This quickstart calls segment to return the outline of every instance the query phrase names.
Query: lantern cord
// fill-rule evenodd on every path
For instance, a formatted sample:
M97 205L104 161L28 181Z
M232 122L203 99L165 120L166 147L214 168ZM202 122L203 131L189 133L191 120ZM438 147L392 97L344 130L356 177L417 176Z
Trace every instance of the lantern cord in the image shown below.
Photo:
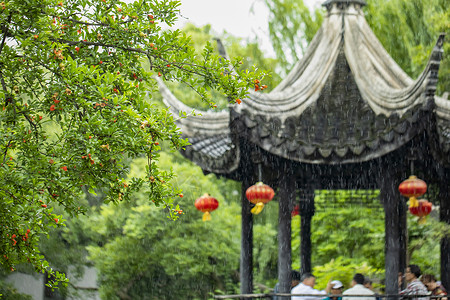
M410 170L412 176L414 173L414 161L415 160L411 159L410 164Z
M258 181L261 182L262 182L262 168L261 163L258 163Z
M204 213L202 219L204 221L210 221L211 219L211 215L208 211Z
M260 214L264 207L264 203L263 202L259 202L251 209L251 213L255 215Z

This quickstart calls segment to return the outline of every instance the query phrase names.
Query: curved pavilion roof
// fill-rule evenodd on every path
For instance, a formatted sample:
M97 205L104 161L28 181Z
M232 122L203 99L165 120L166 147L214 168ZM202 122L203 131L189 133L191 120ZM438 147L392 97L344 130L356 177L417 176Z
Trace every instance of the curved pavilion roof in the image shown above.
M283 81L270 93L256 93L250 90L250 96L239 105L235 103L228 111L216 112L202 112L202 116L189 117L178 121L179 126L192 145L186 148L184 155L199 165L203 170L220 174L230 173L238 169L240 158L240 140L250 142L276 156L299 162L315 164L340 164L365 162L382 156L399 148L427 129L432 120L436 120L440 157L449 165L450 145L450 101L434 96L436 88L438 71L441 58L444 35L440 35L425 69L416 80L411 79L388 54L367 24L361 8L365 3L360 0L329 0L324 3L328 10L327 16L302 58ZM183 104L161 83L160 88L166 104L174 114L191 109Z

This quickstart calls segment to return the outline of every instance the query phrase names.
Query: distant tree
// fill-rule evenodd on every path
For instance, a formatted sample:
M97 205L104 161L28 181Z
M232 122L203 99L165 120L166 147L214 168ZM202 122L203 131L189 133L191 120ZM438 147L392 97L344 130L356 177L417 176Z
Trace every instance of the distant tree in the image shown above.
M168 154L161 154L161 166L173 168L174 172L181 175L175 181L183 190L186 203L183 207L181 218L175 222L168 221L161 212L147 202L143 193L135 194L132 201L117 205L104 204L89 217L90 222L83 222L84 233L94 241L102 242L88 246L90 259L99 272L100 296L104 299L207 299L209 294L217 291L235 293L238 281L240 247L239 228L240 221L238 184L217 179L212 175L204 176L200 168L185 160L177 161L175 156ZM202 214L193 206L195 199L207 192L219 200L219 208L212 213L212 221L202 222ZM132 165L132 173L137 176L145 176L145 171L142 167L145 159L136 159Z
M190 36L194 47L199 50L203 49L207 44L213 42L212 45L216 53L221 54L218 48L221 47L232 60L238 58L240 59L239 71L251 70L256 67L266 70L272 70L271 74L265 78L264 83L268 88L264 91L269 91L277 85L281 80L280 75L275 72L279 62L273 58L266 58L257 43L248 41L238 38L226 33L215 32L211 25L206 25L202 27L197 27L193 24L189 23L181 30ZM178 82L169 82L167 85L175 96L189 106L195 109L204 110L210 109L209 102L201 101L201 97L197 95L196 91L189 88L189 87ZM230 99L215 90L211 89L208 93L214 101L218 109L226 109Z
M32 300L32 297L28 295L22 294L20 293L9 284L0 281L0 298L4 300Z
M368 22L377 37L388 52L403 69L408 74L413 78L417 78L424 69L429 59L429 57L440 33L449 33L450 25L450 9L446 0L367 0L368 5L364 10ZM450 61L449 57L450 45L448 42L444 44L444 56L440 65L437 95L450 91Z
M312 13L302 0L262 0L269 9L269 35L278 60L281 68L285 74L292 68L293 64L301 58L309 43L313 38L318 29L319 29L323 19L323 12L320 10L316 10Z
M332 260L341 259L351 265L366 265L374 269L384 269L384 214L381 205L377 208L379 191L373 191L367 196L358 191L350 191L346 190L330 191L316 191L315 205L317 210L312 220L312 232L311 239L313 247L312 263L316 266L324 266ZM292 228L292 240L293 258L293 268L300 268L299 254L300 250L300 217L294 217ZM362 205L349 204L351 199L358 199L359 197L370 200L376 205ZM334 202L330 202L334 198ZM371 218L367 218L370 214Z
M384 275L384 269L378 269L363 261L356 261L351 258L345 258L341 256L331 258L328 262L327 262L322 265L314 266L313 271L314 274L317 278L316 282L317 284L316 289L325 289L327 284L331 280L338 280L342 282L344 286L344 290L350 288L353 277L356 273L361 273L372 279L382 279ZM381 283L377 282L374 286L379 287Z
M169 217L176 218L180 209L172 202L179 197L181 191L170 183L175 174L168 171L161 171L158 166L158 152L164 144L167 148L176 149L186 145L168 112L149 103L146 92L156 89L152 76L158 76L166 80L182 82L194 89L210 106L214 106L206 91L214 87L232 102L244 98L256 79L262 80L263 72L239 71L240 59L228 61L215 54L208 44L200 54L195 52L188 37L179 31L161 30L161 24L172 25L177 16L179 2L170 0L141 0L130 3L116 0L5 0L0 3L0 98L2 102L0 112L0 195L2 202L0 209L0 261L3 268L13 271L20 262L31 263L37 272L47 272L58 280L65 280L64 275L52 270L37 248L40 237L49 233L52 227L64 226L65 219L79 215L86 210L79 202L84 187L105 189L105 201L118 202L128 200L130 194L147 185L147 203L168 207ZM145 157L145 177L124 179L129 171L126 158ZM140 66L145 60L150 68L146 71ZM61 213L54 210L58 206L62 208Z
M159 164L161 169L166 171L170 169L178 175L173 183L184 191L180 217L176 222L167 219L164 212L148 203L145 188L130 197L130 201L104 204L102 199L106 196L97 191L97 196L89 195L91 207L84 216L67 220L65 228L56 228L50 239L44 239L40 249L51 265L65 272L71 267L70 274L74 275L74 266L81 271L83 266L92 265L97 269L99 276L99 292L102 299L209 299L209 294L231 294L239 292L240 223L240 183L209 175L205 176L199 168L179 154L180 153L161 153ZM264 212L255 219L254 230L255 285L264 291L264 286L272 287L276 281L277 259L276 227L277 205L273 203L266 206ZM212 213L212 221L202 222L202 214L193 206L195 199L207 192L219 200L219 208ZM130 177L145 177L144 158L136 158L130 165ZM74 289L69 283L69 288L58 291L64 295L73 295Z
M443 222L438 222L438 211L434 211L431 215L428 216L425 224L418 224L418 218L408 213L408 255L410 262L421 266L423 273L440 274L440 245L439 241L444 237L450 235L450 225Z

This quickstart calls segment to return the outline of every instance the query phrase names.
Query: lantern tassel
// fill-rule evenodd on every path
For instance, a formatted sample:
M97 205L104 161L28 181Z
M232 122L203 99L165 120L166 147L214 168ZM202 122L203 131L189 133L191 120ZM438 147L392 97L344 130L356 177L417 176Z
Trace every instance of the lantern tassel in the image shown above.
M424 216L420 217L419 216L418 223L418 224L422 224L421 225L426 223L426 217Z
M205 221L210 221L211 219L211 214L209 212L205 212L203 215L202 220Z
M419 205L419 203L416 197L410 197L409 200L409 205L410 209L412 207L418 207Z
M259 202L251 209L251 213L256 215L260 213L262 212L260 211L262 211L264 207L264 203L260 202Z

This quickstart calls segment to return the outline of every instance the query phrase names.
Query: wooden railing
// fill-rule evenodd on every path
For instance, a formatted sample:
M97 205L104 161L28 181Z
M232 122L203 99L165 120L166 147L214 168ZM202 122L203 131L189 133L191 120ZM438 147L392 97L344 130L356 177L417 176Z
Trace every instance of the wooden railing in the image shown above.
M388 294L358 295L328 295L306 294L277 293L260 293L258 294L247 294L225 295L214 295L214 299L272 299L275 295L279 299L285 300L289 300L293 296L297 296L312 297L309 299L324 299L328 297L366 297L373 297L378 300L387 299L405 299L420 298L423 300L439 299L444 300L448 300L448 295L433 296L429 294L413 295Z

